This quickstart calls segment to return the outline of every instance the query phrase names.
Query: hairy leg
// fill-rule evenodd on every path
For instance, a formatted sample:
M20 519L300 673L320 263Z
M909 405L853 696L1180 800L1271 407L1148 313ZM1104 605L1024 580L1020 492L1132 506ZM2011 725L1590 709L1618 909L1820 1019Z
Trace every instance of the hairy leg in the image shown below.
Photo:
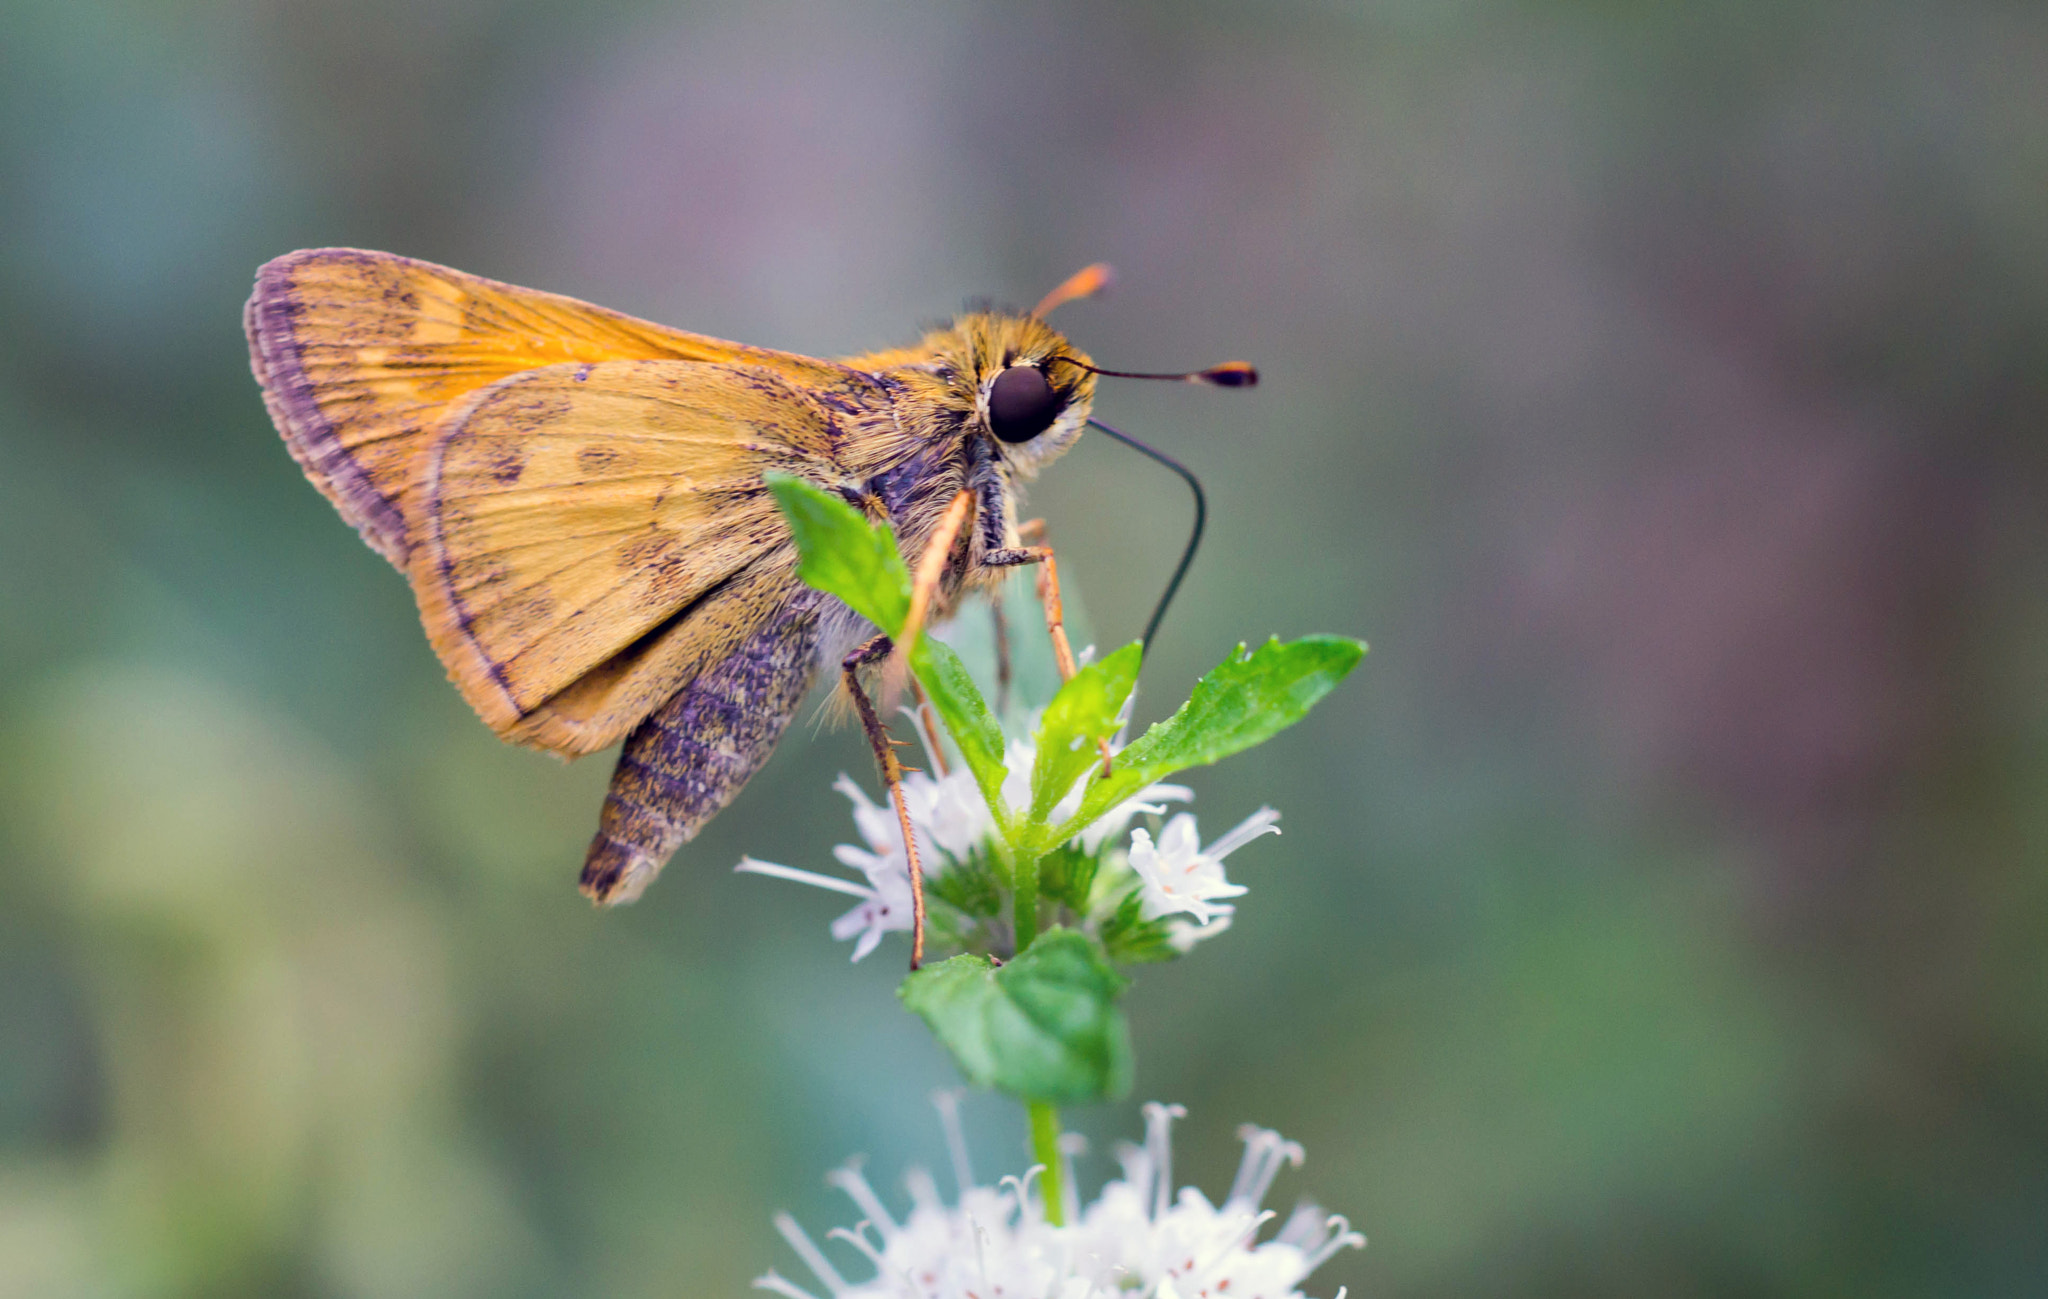
M922 875L914 834L902 786L903 767L893 751L896 743L888 734L858 678L860 668L888 656L894 648L889 637L880 634L848 654L842 662L842 676L875 756L894 808L903 838L912 893L913 915L913 946L909 968L916 971L923 961L925 910Z

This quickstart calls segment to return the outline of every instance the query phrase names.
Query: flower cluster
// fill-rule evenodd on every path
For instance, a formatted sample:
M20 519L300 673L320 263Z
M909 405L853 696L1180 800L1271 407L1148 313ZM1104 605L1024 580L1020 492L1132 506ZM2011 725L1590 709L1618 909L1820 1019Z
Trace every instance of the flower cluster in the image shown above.
M1126 1292L1167 1299L1299 1299L1298 1285L1338 1251L1366 1243L1346 1222L1304 1201L1266 1241L1257 1237L1275 1214L1261 1207L1282 1166L1302 1163L1302 1148L1268 1129L1244 1127L1245 1155L1229 1195L1215 1205L1193 1186L1172 1190L1170 1126L1184 1111L1177 1106L1147 1105L1147 1141L1118 1151L1123 1173L1083 1209L1068 1188L1062 1226L1051 1223L1036 1192L1038 1167L991 1187L975 1184L949 1094L941 1105L959 1189L956 1203L945 1204L931 1175L915 1168L905 1177L913 1207L899 1224L854 1164L827 1178L853 1201L864 1220L828 1234L863 1254L875 1271L869 1281L848 1282L792 1217L778 1214L777 1227L833 1299L1087 1299ZM815 1299L810 1293L771 1271L754 1284L789 1299ZM1070 1166L1058 1178L1061 1188L1074 1187ZM1061 1158L1070 1162L1074 1146L1066 1144Z
M1127 960L1157 959L1180 954L1228 928L1235 907L1227 901L1248 891L1226 879L1222 859L1254 838L1277 832L1278 812L1265 807L1204 849L1192 813L1183 811L1166 822L1155 841L1148 829L1129 824L1139 816L1164 816L1170 803L1191 801L1192 791L1178 784L1154 783L1112 808L1080 832L1066 847L1067 888L1047 892L1067 898L1084 927L1112 941L1112 950ZM939 774L911 771L903 779L905 802L921 865L934 895L937 931L963 948L996 944L986 921L999 916L999 884L988 867L999 846L995 821L970 772L957 765L947 770L935 742L919 725L931 765ZM855 939L853 961L871 954L886 933L912 927L911 889L902 831L893 809L873 800L843 772L833 787L848 798L860 843L836 845L835 859L864 877L861 881L744 857L736 870L800 882L858 898L858 904L834 921L830 930L837 940ZM1026 804L1036 752L1030 741L1011 739L1005 757L1004 798L1013 805ZM1083 789L1078 784L1054 813L1054 821L1070 818L1078 807ZM1085 865L1086 881L1072 879L1076 861Z

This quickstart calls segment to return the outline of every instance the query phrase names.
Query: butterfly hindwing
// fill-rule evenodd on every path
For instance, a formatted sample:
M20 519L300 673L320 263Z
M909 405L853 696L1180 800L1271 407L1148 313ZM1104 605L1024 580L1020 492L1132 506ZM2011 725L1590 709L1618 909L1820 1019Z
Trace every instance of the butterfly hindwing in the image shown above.
M835 414L771 370L749 365L654 360L557 365L512 376L472 395L448 415L410 490L417 521L410 572L428 635L458 687L487 723L507 738L566 754L587 753L616 741L684 684L750 639L799 589L790 534L761 478L771 468L825 481L838 481Z
M450 407L477 390L524 371L560 364L633 359L673 359L753 365L828 392L847 382L850 371L830 363L669 329L567 297L509 285L414 259L355 249L316 249L291 253L262 266L244 315L252 363L274 421L306 474L373 548L403 570L415 542L417 465Z

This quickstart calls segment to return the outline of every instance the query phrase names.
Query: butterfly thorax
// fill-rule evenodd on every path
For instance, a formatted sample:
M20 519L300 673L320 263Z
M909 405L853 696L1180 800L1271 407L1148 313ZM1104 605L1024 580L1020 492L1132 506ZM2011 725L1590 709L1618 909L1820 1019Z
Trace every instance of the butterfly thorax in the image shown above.
M993 476L1000 521L983 520L963 540L952 586L974 585L992 575L981 572L980 556L990 544L1013 545L1020 488L1079 438L1091 408L1095 377L1085 366L1089 360L1058 331L1036 318L1013 313L977 312L962 315L911 346L846 358L843 364L875 375L891 394L885 427L872 417L849 451L847 467L859 477L870 509L893 525L907 557L919 556L948 503L962 488L979 487ZM1051 391L1051 421L1033 436L1014 441L999 436L991 418L990 393L1000 375L1022 366L1041 372Z
M878 375L898 393L894 408L903 428L895 448L898 459L923 446L959 444L972 437L982 438L998 450L1007 473L1024 482L1071 446L1087 420L1096 378L1085 366L1091 362L1059 332L1037 318L1009 313L980 312L965 314L908 347L846 358L844 364ZM1001 372L1017 365L1040 369L1052 388L1061 411L1050 427L1027 441L1008 443L998 440L989 428L989 390Z

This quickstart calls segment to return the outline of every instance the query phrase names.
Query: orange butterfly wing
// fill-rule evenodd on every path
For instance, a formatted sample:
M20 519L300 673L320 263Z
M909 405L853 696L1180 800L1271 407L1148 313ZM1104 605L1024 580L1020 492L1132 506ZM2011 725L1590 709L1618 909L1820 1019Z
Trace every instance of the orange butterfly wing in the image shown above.
M567 297L526 289L384 252L318 248L291 253L262 266L244 315L253 368L274 421L306 474L373 548L402 569L407 568L419 517L413 496L418 461L451 405L481 388L522 372L561 363L660 358L753 365L827 392L859 381L844 366L669 329Z
M505 738L573 755L613 743L679 688L756 633L798 590L795 547L761 475L778 469L829 483L847 478L834 453L842 433L831 410L772 370L746 365L656 360L557 365L516 375L475 393L447 416L410 490L416 523L410 573L430 640L464 697Z

